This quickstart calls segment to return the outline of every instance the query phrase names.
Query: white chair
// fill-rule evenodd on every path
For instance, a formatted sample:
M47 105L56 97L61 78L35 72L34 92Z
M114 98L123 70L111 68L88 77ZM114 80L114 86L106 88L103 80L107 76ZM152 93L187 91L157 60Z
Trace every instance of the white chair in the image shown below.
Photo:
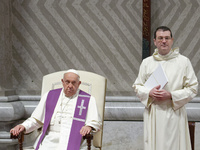
M102 119L102 130L95 134L93 140L93 145L97 148L101 149L102 145L103 126L104 114L105 104L106 86L107 81L106 78L97 74L90 72L78 70L78 71L80 75L80 81L82 82L79 88L84 91L90 94L95 97L99 114ZM43 79L42 87L42 91L41 95L52 89L54 89L62 87L62 84L61 79L63 78L63 74L67 71L60 71L58 72L52 73L44 76Z
M95 97L98 110L100 116L102 120L102 130L94 134L93 141L93 147L94 145L97 149L101 150L102 146L103 127L104 118L105 102L106 88L107 82L106 78L97 74L90 72L78 70L78 71L80 75L80 81L82 82L79 88L84 91L90 94ZM67 71L61 71L53 73L44 76L43 78L41 96L50 90L59 88L63 87L62 86L61 78L62 80L64 73Z

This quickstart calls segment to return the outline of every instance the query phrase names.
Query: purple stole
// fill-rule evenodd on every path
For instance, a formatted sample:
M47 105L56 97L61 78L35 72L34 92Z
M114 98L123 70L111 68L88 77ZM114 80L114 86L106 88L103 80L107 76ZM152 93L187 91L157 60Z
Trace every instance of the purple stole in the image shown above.
M73 120L70 134L68 144L67 150L79 150L80 148L81 141L82 137L80 134L80 129L85 125L85 121L87 113L90 96L89 94L81 90L80 90L77 101L75 111ZM44 119L43 131L37 144L36 150L38 150L41 143L44 137L50 122L56 105L61 92L62 88L59 89L51 90L48 94L46 102L45 121Z

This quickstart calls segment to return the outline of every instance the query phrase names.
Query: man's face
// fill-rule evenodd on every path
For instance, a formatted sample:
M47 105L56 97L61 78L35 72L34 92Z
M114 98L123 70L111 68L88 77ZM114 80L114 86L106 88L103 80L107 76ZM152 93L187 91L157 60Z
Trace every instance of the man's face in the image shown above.
M170 31L166 31L158 30L156 33L156 39L154 39L154 43L155 45L158 49L159 54L164 55L168 54L170 51L173 44L173 38L171 36Z
M79 81L79 76L77 74L69 72L69 73L64 74L64 76L62 80L62 83L64 88L64 92L67 97L70 97L74 95L74 93L75 95L77 91L79 87L79 86L81 83L81 81Z

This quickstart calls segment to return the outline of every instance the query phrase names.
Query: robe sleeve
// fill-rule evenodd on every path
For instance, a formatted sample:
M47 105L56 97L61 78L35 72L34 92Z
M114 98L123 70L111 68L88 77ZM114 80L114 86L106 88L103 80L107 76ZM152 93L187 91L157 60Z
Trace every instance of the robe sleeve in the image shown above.
M43 124L34 118L31 117L29 118L22 123L22 124L25 128L25 134L29 133L41 127L42 127Z
M187 61L185 68L185 73L183 77L183 84L182 89L174 90L176 91L171 91L172 98L173 104L173 109L176 110L180 108L186 104L196 96L198 91L198 83L197 78L194 71L190 61L188 58Z
M43 126L45 114L45 110L46 100L48 93L46 93L41 99L39 103L33 112L31 116L32 117L30 117L21 124L24 126L26 130L25 129L25 133L29 133Z
M88 126L92 127L94 130L96 132L100 130L102 125L100 116L99 116L97 107L95 98L92 96L91 96L88 108L88 112L87 113L85 125Z
M144 86L145 83L147 79L146 80L147 76L146 73L145 62L143 61L140 66L139 73L137 78L132 87L133 87L134 91L135 91L138 98L140 99L141 103L143 103L147 108L153 103L153 99L149 97L149 95L150 89L149 89L145 87Z

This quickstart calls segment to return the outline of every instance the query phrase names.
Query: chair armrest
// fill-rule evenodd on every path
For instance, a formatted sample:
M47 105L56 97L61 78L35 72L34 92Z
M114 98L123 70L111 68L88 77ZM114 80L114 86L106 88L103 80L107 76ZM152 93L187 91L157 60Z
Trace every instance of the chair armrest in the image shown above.
M87 141L88 150L91 150L91 141L93 138L93 134L92 133L88 133L90 134L85 134L87 135L83 136L83 139L86 139Z
M12 139L18 139L19 146L19 150L23 150L23 146L24 136L24 132L20 132L18 136L14 136L11 132L10 137Z

